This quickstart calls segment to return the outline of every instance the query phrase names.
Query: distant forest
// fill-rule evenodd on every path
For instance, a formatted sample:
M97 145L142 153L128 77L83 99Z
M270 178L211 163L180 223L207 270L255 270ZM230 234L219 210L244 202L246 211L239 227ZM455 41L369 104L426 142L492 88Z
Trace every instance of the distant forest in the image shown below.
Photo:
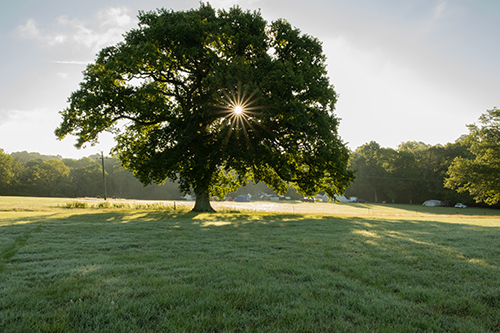
M470 205L476 205L469 193L460 193L444 188L443 184L448 168L455 157L473 158L462 138L453 143L433 146L414 141L403 143L396 149L382 147L373 141L359 147L351 153L350 167L356 171L356 179L346 191L346 197L355 196L371 202L402 203L420 204L427 199L436 199L453 203L460 202ZM18 152L7 154L0 149L0 195L22 196L69 197L104 197L104 188L101 155L94 155L76 160L55 156L42 155L38 153ZM107 197L114 198L153 200L173 200L182 196L174 182L168 181L160 185L152 184L144 187L131 172L122 168L118 160L112 157L105 157L106 189ZM265 184L249 184L230 196L245 194L274 193ZM303 198L292 189L285 195L295 199Z
M104 197L104 178L106 183L106 197L111 198L116 198L146 200L172 200L177 199L185 195L179 191L176 183L168 180L162 185L153 184L145 186L137 180L131 172L122 168L119 161L113 157L104 157L105 178L103 177L102 162L102 157L98 154L76 160L64 158L59 156L42 155L36 152L16 152L7 154L0 148L0 196L7 196L66 197L70 198L87 197ZM251 194L255 196L259 193L274 193L264 184L250 184L229 195L234 197L240 194ZM292 189L287 195L295 199L303 198Z
M429 199L435 199L448 202L453 205L459 202L469 205L485 205L476 203L468 193L458 193L443 186L449 168L455 157L462 157L468 159L474 159L474 155L469 151L469 147L465 140L466 136L462 136L453 143L448 143L444 145L429 145L422 142L411 141L400 144L397 149L383 148L377 143L372 141L359 147L351 154L350 167L356 170L356 180L346 191L346 195L359 197L372 202L403 203L420 204Z

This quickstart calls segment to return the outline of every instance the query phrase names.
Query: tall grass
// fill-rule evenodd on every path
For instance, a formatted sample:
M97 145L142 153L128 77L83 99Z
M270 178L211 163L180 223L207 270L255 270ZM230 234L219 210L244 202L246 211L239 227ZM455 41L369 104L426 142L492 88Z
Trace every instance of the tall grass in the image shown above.
M128 206L122 207L67 209L62 207L36 212L12 211L0 214L0 331L5 332L247 332L429 332L492 332L500 330L500 218L494 217L436 215L428 216L379 214L352 216L325 214L271 213L252 212L205 214Z
M104 209L122 209L145 210L158 210L168 212L173 212L178 211L183 212L188 211L191 209L185 205L181 205L174 203L170 204L160 203L162 202L155 203L119 202L102 201L95 203L91 203L84 201L77 201L71 201L64 204L60 207L71 209L76 208Z

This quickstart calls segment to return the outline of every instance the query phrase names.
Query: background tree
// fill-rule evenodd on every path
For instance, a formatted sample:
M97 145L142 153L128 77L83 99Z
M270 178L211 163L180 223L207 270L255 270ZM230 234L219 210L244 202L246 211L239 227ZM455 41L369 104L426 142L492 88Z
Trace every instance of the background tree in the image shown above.
M418 202L418 195L419 181L420 179L415 156L413 152L399 148L396 153L388 168L389 174L389 181L387 182L388 188L386 190L392 202L405 203L409 203Z
M465 142L470 145L469 151L474 155L473 159L461 157L456 157L448 170L448 177L445 182L446 187L457 190L460 193L465 192L469 192L477 202L484 202L490 205L500 202L500 110L496 108L489 110L479 118L479 124L474 124L468 125L469 133Z
M460 193L444 188L443 184L448 168L455 157L470 158L471 153L467 149L467 143L463 142L463 138L459 138L455 143L449 143L444 146L440 145L431 146L421 142L411 141L400 144L397 150L382 147L377 143L372 141L359 147L352 154L350 167L356 171L356 181L347 189L346 193L351 196L357 196L372 201L385 201L397 203L419 203L432 198L454 202L472 203L471 197L467 194Z
M393 174L393 176L396 180L398 185L398 201L408 203L420 203L433 197L434 193L431 188L433 184L439 176L434 166L434 160L430 157L434 155L430 152L431 146L422 142L416 141L408 141L401 143L398 147L398 156ZM442 177L440 183L438 180L437 184L442 187Z
M17 182L17 175L19 167L17 161L10 155L5 153L3 149L0 149L0 195L9 195L12 191L12 187L14 187Z
M48 161L49 160L53 159L62 160L63 158L59 155L44 155L37 152L31 152L23 151L21 152L14 152L10 154L15 159L21 162L26 163L34 159L40 159Z
M385 200L385 194L386 184L389 175L387 171L384 167L384 164L387 165L387 157L391 154L374 141L363 145L357 148L352 155L350 166L353 170L356 170L356 180L350 188L349 194L353 196L357 196L369 201L376 202Z
M97 196L102 197L104 196L102 167L95 159L89 158L84 158L69 164L68 161L64 159L65 165L72 164L74 168L71 168L70 175L72 182L72 187L71 185L72 192L70 196L75 197L90 197Z
M69 180L70 169L61 161L56 159L45 160L41 159L34 159L26 163L26 172L24 181L29 187L29 195L44 196L63 196L67 191L67 187Z
M468 205L477 204L469 192L458 192L445 186L446 179L448 176L448 171L455 158L459 157L465 159L473 159L474 155L469 151L470 145L466 139L467 135L463 135L452 143L447 143L444 147L442 155L440 159L441 163L439 167L439 171L442 177L440 192L445 201L446 200L453 202L460 202L468 204Z
M103 49L95 62L87 67L79 90L71 94L69 107L62 112L63 120L55 134L62 139L69 133L77 136L77 147L96 142L101 131L119 132L119 121L126 122L116 138L117 144L112 151L143 184L162 183L168 178L178 181L182 192L193 190L196 195L195 211L213 211L209 202L209 195L223 196L252 180L256 183L263 181L280 193L285 193L290 185L308 197L324 189L330 196L342 193L353 178L353 173L347 169L348 150L337 134L338 120L334 114L336 95L326 75L325 59L320 41L304 34L282 19L268 25L258 12L244 12L238 7L216 12L210 5L201 3L200 8L182 12L161 10L139 14L139 27L125 35L125 42Z

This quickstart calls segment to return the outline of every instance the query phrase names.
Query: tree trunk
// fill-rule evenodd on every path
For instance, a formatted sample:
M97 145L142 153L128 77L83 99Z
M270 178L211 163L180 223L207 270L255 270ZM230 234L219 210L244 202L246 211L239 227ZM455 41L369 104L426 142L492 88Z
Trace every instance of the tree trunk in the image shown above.
M216 212L211 206L208 193L205 191L201 192L203 193L194 193L196 194L196 198L195 205L192 211L195 212L205 212L214 213Z

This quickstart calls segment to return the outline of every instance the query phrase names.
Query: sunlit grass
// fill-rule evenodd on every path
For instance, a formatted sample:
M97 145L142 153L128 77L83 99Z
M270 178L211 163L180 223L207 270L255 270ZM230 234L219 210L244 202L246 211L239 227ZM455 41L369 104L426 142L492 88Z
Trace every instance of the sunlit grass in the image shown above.
M457 216L453 209L438 211L411 206L308 204L296 203L295 207L307 212L289 211L290 203L213 204L223 212L216 214L199 214L186 211L169 211L159 206L143 206L64 208L69 199L29 199L31 210L15 210L24 203L11 204L8 198L0 198L0 332L59 332L63 331L136 332L190 332L231 331L302 332L436 331L488 332L500 330L500 217L477 210L475 215L466 216L467 209ZM101 202L89 200L89 206Z

